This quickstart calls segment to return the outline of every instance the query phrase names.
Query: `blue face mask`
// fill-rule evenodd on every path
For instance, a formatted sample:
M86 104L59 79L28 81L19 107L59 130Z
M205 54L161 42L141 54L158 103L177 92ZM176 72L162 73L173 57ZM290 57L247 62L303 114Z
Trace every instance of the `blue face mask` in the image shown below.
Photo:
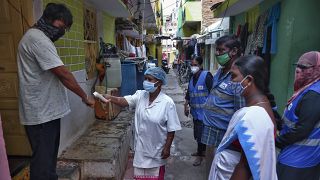
M158 82L154 83L150 82L146 80L144 80L143 84L143 88L147 91L151 93L155 92L157 90L157 86L154 85Z
M240 82L232 82L230 87L232 91L233 91L235 95L241 96L242 95L244 91L248 86L243 87L242 84L242 82L249 76L247 76Z

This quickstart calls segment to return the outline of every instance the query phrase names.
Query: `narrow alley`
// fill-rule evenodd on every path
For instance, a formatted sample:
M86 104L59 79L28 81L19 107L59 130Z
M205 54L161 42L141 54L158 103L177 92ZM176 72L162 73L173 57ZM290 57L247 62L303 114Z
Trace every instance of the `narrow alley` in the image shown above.
M171 69L167 76L168 80L168 84L163 87L164 92L172 98L175 102L179 118L182 126L182 130L176 132L175 136L174 141L171 148L171 155L168 160L166 167L165 180L200 180L204 179L205 169L204 160L200 166L192 166L195 157L191 156L192 153L196 151L196 142L193 137L193 126L192 119L184 115L184 89L186 88L186 84L184 84L180 87L174 70ZM123 180L132 180L133 178L132 158L130 158L128 162L128 166Z
M0 0L0 132L0 180L36 180L40 179L77 180L129 180L140 179L192 180L223 179L237 178L245 174L247 179L286 180L320 180L320 24L313 20L320 16L320 0L303 1L299 0Z

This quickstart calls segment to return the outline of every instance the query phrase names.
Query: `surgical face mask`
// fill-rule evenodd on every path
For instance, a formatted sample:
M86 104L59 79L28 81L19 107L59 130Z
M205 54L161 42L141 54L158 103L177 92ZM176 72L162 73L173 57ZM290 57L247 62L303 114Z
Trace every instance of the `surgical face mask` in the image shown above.
M248 85L244 87L242 86L242 82L244 82L244 80L249 76L247 76L240 82L232 82L231 87L230 87L232 91L233 91L235 95L241 96L246 88L248 87Z
M147 91L151 93L155 92L156 91L158 87L154 85L157 83L153 83L146 80L144 80L143 84L143 88Z
M230 62L228 61L232 58L230 57L228 52L227 52L221 55L217 55L216 58L218 62L221 66L223 66L228 62Z
M191 66L191 71L194 75L196 73L201 69L197 66Z

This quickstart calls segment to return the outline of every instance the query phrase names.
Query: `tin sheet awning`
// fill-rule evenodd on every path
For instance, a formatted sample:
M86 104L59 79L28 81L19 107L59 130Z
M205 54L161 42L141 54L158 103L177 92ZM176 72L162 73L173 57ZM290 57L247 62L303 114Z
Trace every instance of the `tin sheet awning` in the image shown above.
M99 10L103 11L114 17L122 17L127 18L131 15L130 14L125 4L120 0L86 0L84 1L90 4L95 5L93 6Z
M261 2L265 0L227 0L225 1L215 9L213 10L214 12L214 17L217 18L234 16L241 13L246 11L261 3Z

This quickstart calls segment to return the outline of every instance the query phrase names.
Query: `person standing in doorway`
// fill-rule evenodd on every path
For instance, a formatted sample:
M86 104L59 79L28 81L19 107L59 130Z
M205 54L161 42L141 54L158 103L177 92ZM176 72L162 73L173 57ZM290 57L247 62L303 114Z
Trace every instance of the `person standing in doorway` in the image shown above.
M320 180L320 52L314 51L305 53L301 56L296 64L294 86L294 92L292 96L289 100L285 109L283 119L284 124L279 136L276 137L276 145L281 151L278 157L277 171L278 179L283 180L287 179L294 180L306 179L311 180Z
M195 166L199 166L201 163L205 154L206 145L201 142L202 133L203 129L203 104L205 103L209 93L212 87L212 79L213 77L211 73L203 70L202 65L203 61L202 57L197 57L192 60L191 65L191 71L193 75L189 83L188 89L185 98L186 101L184 107L186 117L189 115L189 105L190 107L190 111L193 118L194 128L194 137L198 144L197 148L197 152L192 154L192 156L197 156L193 164Z
M25 126L26 132L32 148L32 156L30 166L30 180L43 180L41 179L53 180L57 179L56 169L57 157L60 139L60 119L70 112L70 109L67 94L66 87L79 96L86 105L93 107L95 102L93 98L88 96L85 92L79 85L71 72L67 70L57 53L54 42L63 36L70 28L73 22L73 18L69 9L64 4L48 3L41 18L37 21L35 25L26 32L19 43L17 57L19 81L19 112L21 124Z
M237 58L241 56L241 45L235 36L230 35L226 35L216 40L216 59L221 67L216 72L213 77L213 86L205 103L203 107L204 117L204 126L201 141L202 143L207 145L206 148L206 173L207 179L209 174L214 154L215 148L217 148L221 141L227 129L230 120L233 114L239 109L245 105L245 101L244 98L235 93L231 88L232 83L230 70L233 63Z

